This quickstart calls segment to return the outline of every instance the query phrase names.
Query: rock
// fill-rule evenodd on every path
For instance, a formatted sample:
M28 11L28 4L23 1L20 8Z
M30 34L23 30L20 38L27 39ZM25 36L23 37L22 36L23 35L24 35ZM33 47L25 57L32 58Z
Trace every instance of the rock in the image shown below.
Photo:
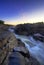
M7 55L8 57L9 52L11 52L11 50L14 50L12 49L18 45L16 38L13 33L12 34L9 30L8 32L8 26L4 25L1 25L0 28L0 64L6 64L3 62L5 62Z
M36 40L40 40L40 41L44 42L44 36L42 34L38 33L34 34L33 36Z
M30 58L25 57L25 65L40 65L40 63L34 58L30 56Z
M40 65L40 63L36 60L38 59L36 59L31 56L29 59L29 64L27 65Z
M24 47L17 47L12 50L19 52L21 52L19 51L26 53L28 53L27 49Z
M25 44L19 39L17 39L18 43L18 46L23 47L21 46L25 47Z
M25 57L25 65L30 65L29 60L29 58Z
M9 44L7 42L9 36L8 33L10 32L6 31L2 31L4 32L0 33L0 50L1 48L0 53L0 64L2 64L6 58L7 54L8 56L9 48ZM7 32L7 33L6 34L6 32Z
M7 65L25 65L25 60L23 56L18 52L14 52L10 55L9 60L9 64Z
M9 46L10 51L14 50L12 49L18 46L18 43L14 34L10 32L10 36L8 40Z
M28 57L24 57L21 53L14 51L16 52L12 52L12 53L9 57L9 64L7 65L40 65L38 61L34 58L30 56L28 59Z
M17 47L13 49L13 52L18 52L24 56L24 57L28 57L29 59L30 55L28 51L25 47Z

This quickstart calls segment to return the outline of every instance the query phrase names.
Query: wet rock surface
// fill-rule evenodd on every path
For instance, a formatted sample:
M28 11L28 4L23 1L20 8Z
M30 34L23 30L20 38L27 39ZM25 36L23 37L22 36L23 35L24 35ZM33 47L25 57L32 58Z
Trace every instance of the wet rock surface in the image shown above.
M25 61L23 56L18 52L14 52L10 55L9 60L9 64L7 65L25 65Z
M18 44L18 47L15 47L12 52L12 53L9 57L9 65L40 65L38 61L30 55L28 51L25 47L25 45L24 47L21 43L23 42L19 41L21 42Z

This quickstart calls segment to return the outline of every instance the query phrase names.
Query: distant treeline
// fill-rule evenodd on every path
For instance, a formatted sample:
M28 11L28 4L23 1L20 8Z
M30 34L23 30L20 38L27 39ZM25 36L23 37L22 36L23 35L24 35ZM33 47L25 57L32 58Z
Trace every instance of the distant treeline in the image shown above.
M15 33L21 35L33 35L35 33L39 33L43 35L44 35L44 23L42 22L37 22L39 23L28 24L30 23L24 24L20 24L15 27Z

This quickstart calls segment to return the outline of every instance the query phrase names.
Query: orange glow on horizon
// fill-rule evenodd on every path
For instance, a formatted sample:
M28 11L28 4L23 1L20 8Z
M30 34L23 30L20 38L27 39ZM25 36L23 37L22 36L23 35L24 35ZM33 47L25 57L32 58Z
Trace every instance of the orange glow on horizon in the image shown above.
M16 20L10 21L6 21L5 24L14 25L27 23L33 23L40 22L44 22L44 17L38 18L34 17L36 18L27 19L29 18L25 19L22 19L18 20L14 21Z
M25 13L20 16L19 17L15 19L14 16L12 19L8 20L5 21L5 24L17 25L18 24L31 23L42 22L43 21L44 23L44 11L38 11L40 10L37 11L30 14L28 12L27 14ZM42 12L42 13L41 14L41 12Z

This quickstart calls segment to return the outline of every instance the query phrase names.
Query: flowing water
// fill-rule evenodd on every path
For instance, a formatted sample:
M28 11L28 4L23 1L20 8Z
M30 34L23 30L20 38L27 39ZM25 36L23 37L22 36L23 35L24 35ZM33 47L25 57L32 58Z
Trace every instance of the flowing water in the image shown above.
M16 38L21 40L25 45L25 46L28 50L31 55L39 61L41 65L44 65L44 43L39 41L36 41L32 36L26 37L28 36L16 35L15 33L13 34L17 37ZM13 32L13 30L10 31Z

